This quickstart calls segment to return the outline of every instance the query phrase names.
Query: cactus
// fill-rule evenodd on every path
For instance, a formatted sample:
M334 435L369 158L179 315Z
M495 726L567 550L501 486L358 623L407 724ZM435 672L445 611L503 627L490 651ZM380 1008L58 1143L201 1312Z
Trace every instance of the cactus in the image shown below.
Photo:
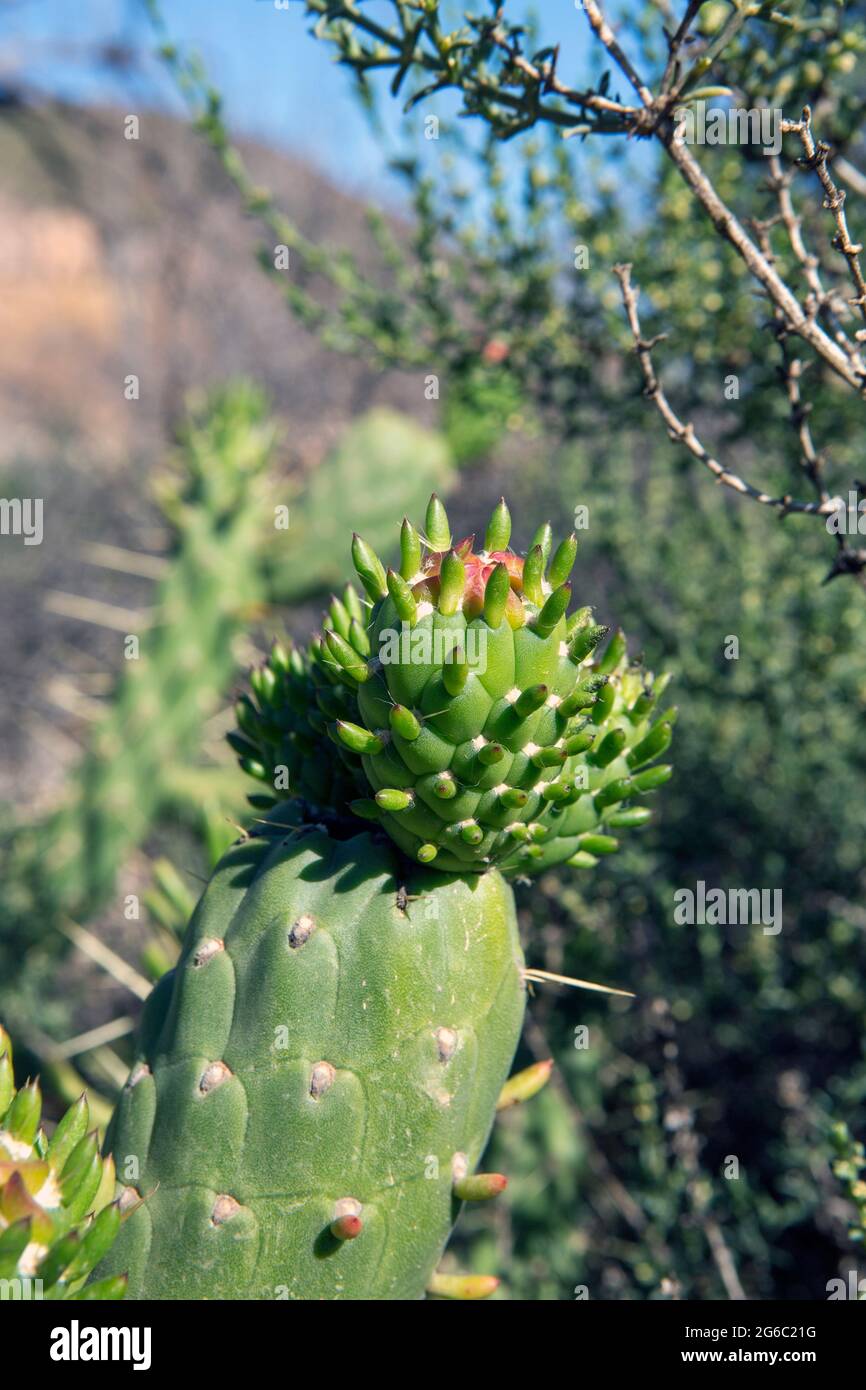
M282 806L224 857L192 918L178 967L156 988L146 1009L140 1051L115 1115L110 1142L127 1202L138 1203L102 1271L106 1276L128 1269L133 1298L422 1298L463 1198L481 1200L505 1186L500 1176L475 1174L520 1033L525 992L511 891L498 873L461 879L403 863L386 839L379 843L356 822L347 839L317 826L285 831Z
M444 507L434 494L426 515L426 541L404 521L401 572L386 571L373 550L356 535L352 555L368 597L367 609L350 586L332 600L322 631L306 653L276 645L237 708L239 730L229 738L244 767L264 788L250 799L262 815L219 864L188 927L178 966L161 980L146 1006L139 1053L112 1122L111 1148L132 1214L101 1272L128 1271L134 1297L357 1299L477 1298L491 1294L497 1280L440 1273L436 1266L462 1202L493 1199L506 1185L503 1175L476 1171L497 1109L527 1098L547 1080L549 1065L506 1080L522 1024L526 981L545 973L524 969L507 872L522 873L564 860L583 868L617 845L608 829L644 823L648 812L622 803L667 779L667 767L646 768L670 743L672 713L648 724L662 684L629 665L619 632L601 657L593 655L606 630L592 623L589 609L567 618L575 538L563 542L549 563L549 528L522 559L508 549L510 517L501 501L477 555L471 537L454 547ZM417 634L457 633L457 659L413 645ZM405 625L409 649L386 657L386 643Z
M44 1298L54 1300L102 1300L122 1298L127 1282L122 1272L87 1285L85 1281L112 1245L124 1219L123 1203L110 1201L114 1186L113 1160L101 1158L96 1133L89 1133L89 1110L84 1094L65 1114L49 1139L41 1125L41 1093L36 1081L16 1089L13 1076L11 1040L0 1025L0 1298Z
M431 488L447 489L454 469L448 447L441 435L392 410L379 407L352 421L318 467L306 476L304 494L292 509L289 528L279 538L279 545L270 565L270 592L274 602L294 602L309 593L318 594L339 583L343 575L342 555L345 539L354 527L362 527L378 546L388 546L392 516L421 507Z
M110 703L98 723L63 804L39 824L16 826L3 850L3 906L8 926L0 950L0 994L10 1017L16 1006L16 969L26 943L31 960L36 931L44 937L65 917L87 918L107 902L127 854L145 839L171 795L170 781L180 765L197 757L206 720L214 712L235 668L234 644L264 599L264 579L253 560L262 530L263 487L273 448L273 432L261 393L242 382L214 392L188 419L172 467L161 478L158 491L163 513L174 529L176 549L155 594L153 622L140 636L140 659L120 662L123 669ZM199 776L197 807L203 802Z
M294 796L379 821L407 856L452 872L482 871L494 865L511 874L564 862L587 869L618 848L617 832L645 824L652 812L638 802L669 778L670 766L655 763L671 742L675 708L655 714L667 681L629 663L624 635L617 631L601 653L608 629L593 622L589 607L566 617L576 542L572 535L553 554L549 526L541 529L525 560L507 549L512 524L504 500L495 508L479 555L472 536L453 546L447 516L434 494L426 515L427 542L404 521L400 572L386 571L373 550L356 535L352 555L373 610L365 615L351 586L332 600L322 634L306 657L276 645L266 666L252 675L253 694L237 707L241 733L231 736L246 770L269 787L253 800L261 807L278 795ZM327 731L341 753L339 762L323 743Z

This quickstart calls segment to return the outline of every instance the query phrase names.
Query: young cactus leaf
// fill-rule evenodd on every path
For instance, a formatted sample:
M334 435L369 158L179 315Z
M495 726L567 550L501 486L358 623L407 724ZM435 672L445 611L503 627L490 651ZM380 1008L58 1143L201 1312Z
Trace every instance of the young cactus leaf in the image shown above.
M401 621L414 625L417 617L417 601L404 577L390 569L387 573L387 587Z
M444 616L452 616L457 613L461 605L466 581L466 575L463 561L456 551L451 550L443 559L440 571L440 588L438 605L440 613Z
M549 695L549 687L543 683L525 689L514 702L514 710L519 719L526 719L544 705Z
M577 536L573 533L560 544L555 553L549 570L548 581L552 589L556 589L569 579L575 562L577 551Z
M371 756L381 752L384 747L383 741L375 734L362 727L352 723L341 721L337 721L334 727L338 738L343 745L352 752L362 755Z
M489 1200L501 1194L507 1188L508 1180L504 1175L499 1173L484 1173L465 1176L455 1182L453 1190L456 1198L461 1201L476 1202Z
M400 539L400 550L401 554L400 575L406 581L413 580L418 574L421 567L422 551L421 540L418 532L407 518L403 518Z
M553 590L545 602L533 625L535 631L540 637L545 638L551 634L565 613L571 598L571 586L568 582Z
M537 546L540 548L542 556L542 571L547 564L552 547L553 537L552 529L549 522L544 522L538 529L533 538L531 544L531 549Z
M336 1240L341 1241L353 1240L361 1235L363 1228L363 1222L359 1215L352 1213L337 1216L330 1224L330 1231Z
M653 813L650 809L643 807L631 807L614 812L607 817L605 823L612 828L639 828L648 822L652 817Z
M649 732L631 751L627 756L628 765L632 769L637 769L658 756L668 748L672 739L672 729L669 723L659 721Z
M442 677L447 693L452 696L458 696L466 685L470 668L462 648L455 648L449 661L445 663L442 669Z
M345 639L349 640L349 630L351 619L349 614L342 602L337 596L332 595L329 607L329 613L333 630ZM277 664L271 661L271 666Z
M437 495L433 493L428 504L425 520L425 526L427 542L432 550L439 552L448 550L452 544L450 528L445 507Z
M504 497L501 497L491 515L485 534L484 549L488 554L506 550L510 540L512 524L510 513Z
M594 766L602 768L606 767L622 753L626 740L626 732L622 729L618 728L611 730L606 734L597 748L590 756L589 760Z
M432 1276L427 1288L428 1293L436 1298L464 1301L476 1301L490 1297L497 1290L500 1280L494 1276L474 1275L449 1275L437 1273Z
M544 602L544 592L542 584L545 564L545 555L540 545L534 545L528 552L523 569L523 591L526 598L540 607Z
M413 742L420 736L422 727L420 722L412 711L400 704L396 704L391 707L389 714L389 721L393 731L409 742Z
M538 1094L549 1081L553 1065L552 1058L533 1064L509 1078L502 1087L496 1106L497 1112L510 1108L517 1104L524 1103Z
M505 749L499 743L486 743L477 751L477 756L479 763L483 766L491 766L499 762L505 757Z
M364 621L364 611L359 597L354 587L351 583L347 583L342 595L343 603L351 618L362 624Z
M348 640L353 649L363 658L369 657L371 648L370 642L365 629L359 621L352 618L349 625L349 633Z
M355 681L362 683L369 679L371 673L367 664L349 644L335 632L326 632L325 640L328 651L336 663Z
M609 627L604 625L588 625L584 627L578 627L571 639L569 647L569 657L575 664L579 664L588 657L609 631Z
M399 789L389 788L379 790L375 796L375 803L382 810L393 813L401 812L411 809L414 803L414 798L411 793Z
M493 629L498 629L503 620L510 591L510 579L506 565L500 562L494 568L487 582L484 597L484 607L483 612L486 623Z
M627 642L624 634L620 628L614 634L601 658L598 662L596 669L603 674L610 674L617 668L626 654L627 648Z
M642 793L654 790L669 781L673 773L673 767L668 764L660 764L636 773L631 780L635 790Z
M384 597L387 592L387 587L384 567L375 552L356 532L352 541L352 558L359 577L370 599L375 602Z

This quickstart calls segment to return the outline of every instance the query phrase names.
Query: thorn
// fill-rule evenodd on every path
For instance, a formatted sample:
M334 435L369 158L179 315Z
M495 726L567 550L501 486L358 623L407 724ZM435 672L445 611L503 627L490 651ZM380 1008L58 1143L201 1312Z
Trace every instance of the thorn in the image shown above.
M540 969L526 968L522 972L523 979L538 983L557 983L592 991L630 998L636 997L633 992L620 989L557 974Z
M526 1102L539 1092L549 1081L553 1065L553 1059L547 1059L525 1068L508 1079L501 1090L496 1106L497 1112L510 1108L515 1105Z

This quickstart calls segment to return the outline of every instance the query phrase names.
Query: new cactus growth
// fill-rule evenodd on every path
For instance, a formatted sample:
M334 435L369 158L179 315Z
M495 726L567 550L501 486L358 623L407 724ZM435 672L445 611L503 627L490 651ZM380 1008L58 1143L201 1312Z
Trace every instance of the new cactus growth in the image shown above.
M447 513L435 494L426 512L426 541L407 520L402 525L400 571L388 571L358 535L352 545L353 560L368 597L366 613L351 585L332 605L308 656L276 645L267 664L252 677L258 708L248 698L240 712L244 767L269 787L253 804L268 805L278 796L301 796L317 805L379 821L407 856L451 872L482 871L494 865L509 875L561 863L584 869L618 848L619 832L647 823L652 813L641 801L671 775L666 764L649 767L670 745L676 710L656 711L667 680L629 663L624 635L618 631L601 651L607 632L585 607L567 615L577 540L571 535L553 553L550 527L542 527L524 559L507 549L512 523L503 499L490 518L481 552L475 553L473 536L453 545ZM338 760L322 741L326 731L341 754Z
M101 1272L128 1270L132 1296L151 1298L403 1299L488 1297L497 1280L437 1273L436 1266L462 1202L492 1200L506 1187L503 1175L477 1171L496 1111L533 1096L550 1074L544 1062L507 1081L522 1024L526 982L507 872L524 874L561 861L588 868L618 845L613 832L646 822L649 812L635 801L670 775L666 765L649 766L670 744L673 710L651 722L663 684L629 663L621 633L598 655L605 631L585 608L568 617L574 537L554 551L545 527L524 560L509 549L510 519L504 501L496 508L480 552L471 538L453 545L444 506L433 496L423 536L404 521L399 571L389 571L358 535L351 549L367 603L350 586L332 600L322 631L306 652L277 644L237 707L239 730L230 741L258 784L254 830L223 857L190 922L179 964L158 984L144 1013L140 1050L112 1123L111 1147L131 1214Z
M127 1282L122 1271L86 1286L90 1273L111 1247L123 1221L123 1203L111 1202L114 1186L114 1163L101 1157L96 1133L90 1132L88 1106L84 1096L66 1112L49 1139L41 1124L41 1093L36 1081L16 1089L13 1078L11 1041L0 1026L0 1297L93 1300L123 1298Z

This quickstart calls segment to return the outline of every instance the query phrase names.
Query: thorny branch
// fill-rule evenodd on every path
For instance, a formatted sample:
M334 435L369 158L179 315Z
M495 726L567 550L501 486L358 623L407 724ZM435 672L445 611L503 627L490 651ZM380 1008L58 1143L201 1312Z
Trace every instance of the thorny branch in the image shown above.
M789 495L773 496L753 486L723 466L702 444L692 424L683 421L671 406L654 368L651 350L667 335L658 335L651 339L645 339L642 334L637 305L637 292L631 281L631 265L619 263L613 269L620 283L623 300L645 384L645 394L656 406L667 426L672 439L684 445L713 475L719 483L762 504L775 508L783 513L794 512L827 516L838 509L838 499L815 502L800 501Z

